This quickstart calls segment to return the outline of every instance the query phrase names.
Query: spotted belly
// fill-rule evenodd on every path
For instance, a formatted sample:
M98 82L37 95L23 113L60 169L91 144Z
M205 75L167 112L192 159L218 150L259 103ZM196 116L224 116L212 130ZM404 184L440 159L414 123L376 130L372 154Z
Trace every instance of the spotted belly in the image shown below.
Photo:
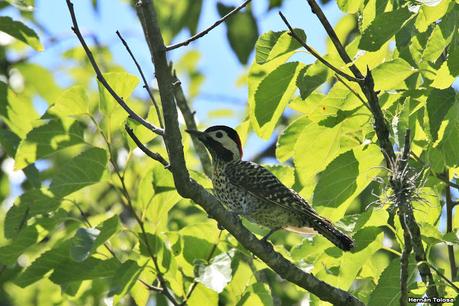
M244 190L243 190L227 181L226 181L224 177L218 177L214 176L213 184L214 186L215 195L220 202L230 211L246 218L250 221L257 224L271 228L274 228L290 226L297 226L299 227L304 225L304 218L302 218L295 213L287 210L273 203L259 198Z

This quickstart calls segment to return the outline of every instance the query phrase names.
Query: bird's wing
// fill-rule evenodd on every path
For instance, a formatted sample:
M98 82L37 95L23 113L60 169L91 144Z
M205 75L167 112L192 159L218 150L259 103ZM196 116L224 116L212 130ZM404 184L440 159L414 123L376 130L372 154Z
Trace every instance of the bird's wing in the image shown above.
M307 202L294 191L290 189L280 182L277 177L273 175L270 171L255 163L246 161L240 161L232 167L226 167L225 173L231 183L248 192L256 197L282 207L288 210L294 210L301 214L307 215L313 218L321 218Z

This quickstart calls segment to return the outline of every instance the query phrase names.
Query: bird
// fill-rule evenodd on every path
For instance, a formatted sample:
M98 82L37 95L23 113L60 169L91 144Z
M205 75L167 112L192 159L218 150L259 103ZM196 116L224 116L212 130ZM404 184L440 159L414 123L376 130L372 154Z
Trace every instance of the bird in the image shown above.
M322 235L336 246L345 251L350 251L354 246L354 240L338 229L328 220L317 213L311 205L296 192L286 186L273 174L269 170L254 162L242 160L243 153L241 141L238 134L233 128L223 125L216 125L208 128L204 131L186 129L188 133L202 142L209 152L212 158L212 179L214 195L224 207L232 213L239 215L254 223L270 228L269 233L262 239L265 240L274 232L281 229L302 233L313 233L317 232Z

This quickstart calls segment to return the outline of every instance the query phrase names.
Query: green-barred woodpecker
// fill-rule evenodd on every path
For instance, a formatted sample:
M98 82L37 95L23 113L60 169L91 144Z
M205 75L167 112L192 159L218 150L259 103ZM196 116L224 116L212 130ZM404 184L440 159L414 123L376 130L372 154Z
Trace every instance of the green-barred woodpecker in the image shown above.
M283 184L270 171L255 163L241 160L243 153L240 138L235 130L227 126L218 125L210 127L204 131L187 130L191 135L201 141L206 147L212 156L213 168L213 175L212 179L215 195L220 202L230 211L246 218L250 221L272 229L266 237L276 230L281 228L300 233L310 233L316 231L321 234L339 248L346 251L352 250L354 243L353 239L338 229L328 220L322 217L297 193Z

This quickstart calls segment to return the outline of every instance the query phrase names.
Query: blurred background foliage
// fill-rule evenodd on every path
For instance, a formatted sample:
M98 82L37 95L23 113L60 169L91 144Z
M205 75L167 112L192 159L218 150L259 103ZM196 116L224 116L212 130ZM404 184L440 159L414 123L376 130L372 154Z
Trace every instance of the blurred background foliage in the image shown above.
M175 296L183 298L196 283L188 305L322 305L317 298L283 280L238 244L196 205L176 194L171 175L162 166L143 156L123 130L127 115L97 82L85 54L70 31L70 23L65 4L29 0L9 0L0 2L0 221L0 305L167 305L165 297L147 289L142 282L157 285L157 271L139 237L140 229L128 207L130 201L144 223L165 278ZM248 158L267 165L281 180L311 202L317 210L354 236L357 248L351 253L344 253L319 236L311 238L280 231L271 237L276 250L305 270L335 286L349 291L369 305L394 305L398 303L399 260L403 234L391 203L386 174L372 125L371 115L356 96L327 69L305 52L283 30L277 11L281 8L298 31L336 67L348 71L324 33L313 20L306 3L289 0L258 0L200 41L171 53L174 66L186 89L186 94L202 129L217 122L235 126L244 141ZM414 206L416 217L441 296L457 297L457 272L456 265L459 219L454 208L458 201L459 149L459 106L456 80L459 70L458 2L452 1L341 0L321 3L355 64L362 70L371 68L395 148L400 149L406 129L411 127L414 175L420 175ZM148 76L157 100L156 86L146 46L131 2L93 0L75 4L81 24L90 23L84 34L112 87L140 114L158 126L159 120L128 56L113 34L118 23ZM241 3L234 1L155 0L165 43L177 42L199 31ZM193 178L210 189L211 183L203 174L188 137L184 137L184 149ZM153 150L167 155L159 137L130 122L139 138ZM423 296L425 288L411 259L409 284L410 296ZM88 14L97 19L111 19L110 28L88 20ZM244 222L255 234L265 235L266 229ZM123 8L127 14L121 19L116 8ZM346 84L358 93L356 84Z

